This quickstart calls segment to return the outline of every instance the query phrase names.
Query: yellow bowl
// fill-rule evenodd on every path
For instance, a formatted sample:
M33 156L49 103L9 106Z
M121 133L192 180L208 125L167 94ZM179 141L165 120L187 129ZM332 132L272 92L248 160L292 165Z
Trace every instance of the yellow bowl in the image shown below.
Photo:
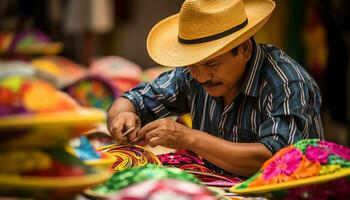
M92 160L88 160L84 161L84 163L92 167L95 167L99 169L107 169L111 168L111 167L117 160L117 158L108 154L104 154L105 157L100 159Z
M320 184L334 180L344 177L349 177L350 175L350 171L349 167L348 169L343 168L336 172L331 174L324 175L313 177L286 182L270 185L265 185L247 188L238 189L239 185L244 184L242 183L238 184L230 188L229 190L234 193L241 194L248 194L257 195L266 194L272 192L279 191L291 188L295 188L309 185L313 185Z
M82 176L72 177L42 177L26 176L10 175L0 174L0 195L12 195L26 197L32 197L42 199L62 199L73 196L81 192L85 189L92 186L99 184L111 177L113 170L100 170L95 173Z
M1 143L2 147L19 145L20 146L25 146L48 147L59 145L74 137L81 135L84 132L96 126L97 123L105 120L106 115L104 111L92 108L83 108L76 111L35 114L17 115L2 117L0 119L0 135L2 139Z

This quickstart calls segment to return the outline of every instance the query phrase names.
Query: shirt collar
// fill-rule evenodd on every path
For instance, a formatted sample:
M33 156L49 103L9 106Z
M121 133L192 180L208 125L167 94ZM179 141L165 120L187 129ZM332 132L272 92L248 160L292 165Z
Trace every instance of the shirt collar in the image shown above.
M242 84L240 88L240 92L241 92L254 97L258 97L259 95L260 76L261 70L265 55L265 52L263 51L261 46L254 40L253 39L252 45L253 43L253 48L251 58L247 64L247 70L242 80Z

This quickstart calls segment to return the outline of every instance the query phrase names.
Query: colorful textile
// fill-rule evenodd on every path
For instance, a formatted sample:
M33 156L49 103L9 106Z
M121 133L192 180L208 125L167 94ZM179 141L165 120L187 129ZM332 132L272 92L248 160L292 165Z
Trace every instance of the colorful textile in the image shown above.
M213 172L209 169L202 165L194 164L185 164L180 166L179 167L179 168L189 173L194 175L200 180L202 184L209 186L221 187L225 187L226 188L231 187L239 183L243 182L243 180L235 177L222 176Z
M92 107L101 108L105 110L108 108L119 95L119 91L109 80L99 76L87 76L76 81L65 89L69 95L76 99L79 104L86 107Z
M0 79L0 116L10 115L14 114L33 113L45 113L61 111L74 111L81 107L70 97L66 94L62 92L55 89L52 85L47 82L33 78L29 77L17 76L8 76Z
M315 192L317 189L323 192L324 197L330 197L337 196L336 191L338 191L342 188L347 188L348 193L350 194L350 184L349 180L350 174L350 149L346 147L330 142L314 139L310 139L306 140L303 140L282 149L271 158L265 162L260 170L256 174L240 185L232 189L235 192L239 192L240 189L252 189L256 188L256 193L258 193L261 186L269 186L272 192L276 190L275 195L303 195L301 191L304 191L305 195L311 195L307 193L309 189ZM334 190L327 189L327 190L320 189L323 188L330 187L339 182L344 182L343 186ZM287 192L288 186L278 189L274 189L274 186L278 187L282 187L281 184L286 184L288 183L293 184L293 188L298 188ZM313 181L304 183L300 180L306 180L312 178ZM269 191L265 187L264 192ZM318 194L314 193L315 199ZM318 183L318 178L320 178L320 183ZM349 173L345 173L347 169ZM342 179L343 176L348 177ZM299 187L298 183L302 184ZM337 173L343 173L340 175Z
M52 76L54 80L53 80L55 84L58 88L63 88L86 75L88 73L87 72L86 68L70 59L60 56L41 56L43 57L36 58L31 61L32 65L41 73L38 74L48 74Z
M0 162L1 166L0 170L0 174L13 175L19 176L20 175L24 176L47 177L58 177L81 176L95 172L94 169L89 167L82 163L79 159L67 152L62 148L54 148L52 149L48 149L40 150L36 149L26 150L22 149L18 150L4 150L0 155Z
M78 156L77 157L83 161L88 160L97 160L101 158L101 154L97 151L96 150L85 136L82 136L78 138L75 138L69 142L71 148L72 147L74 150L74 154Z
M101 185L91 188L94 192L102 194L114 193L126 187L149 180L173 179L186 181L194 183L199 184L199 180L194 176L179 169L175 168L168 168L155 165L151 164L148 164L144 166L135 167L116 173L114 173L112 177Z
M145 200L156 199L179 200L177 199L186 200L215 200L214 194L206 188L202 186L189 182L184 181L167 179L168 180L149 180L132 186L124 189L120 191L117 195L112 196L109 200Z
M176 153L169 153L165 154L157 155L157 156L163 165L167 165L180 166L186 164L198 164L202 165L204 164L202 160L197 157L193 155L188 154Z
M59 42L52 42L50 38L43 32L39 30L27 30L15 34L12 41L7 53L12 54L26 54L24 55L30 54L28 55L35 54L55 54L60 52L63 48L63 44Z
M142 74L142 68L136 64L125 58L117 56L108 56L100 58L95 60L91 63L89 73L95 75L100 76L111 80L113 84L119 91L123 92L127 91L141 82Z
M133 167L144 166L148 164L160 165L161 166L162 165L156 155L140 146L134 145L108 145L103 147L97 148L100 150L112 156L116 157L116 161L112 166L115 171L122 171Z

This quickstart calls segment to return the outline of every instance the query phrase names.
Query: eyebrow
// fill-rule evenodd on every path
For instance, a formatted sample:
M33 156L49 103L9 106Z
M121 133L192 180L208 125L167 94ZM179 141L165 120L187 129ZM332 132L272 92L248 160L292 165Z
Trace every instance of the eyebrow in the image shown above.
M202 64L194 64L189 66L192 67L196 67L194 66L198 65L210 66L210 64L219 62L219 60L211 60L209 61L208 61Z

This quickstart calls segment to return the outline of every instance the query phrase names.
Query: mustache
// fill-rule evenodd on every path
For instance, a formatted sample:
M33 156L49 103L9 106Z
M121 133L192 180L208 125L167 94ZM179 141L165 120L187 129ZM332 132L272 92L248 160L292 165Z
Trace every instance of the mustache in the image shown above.
M209 81L207 81L203 83L201 82L199 82L200 85L204 87L211 87L216 86L222 84L221 82Z

